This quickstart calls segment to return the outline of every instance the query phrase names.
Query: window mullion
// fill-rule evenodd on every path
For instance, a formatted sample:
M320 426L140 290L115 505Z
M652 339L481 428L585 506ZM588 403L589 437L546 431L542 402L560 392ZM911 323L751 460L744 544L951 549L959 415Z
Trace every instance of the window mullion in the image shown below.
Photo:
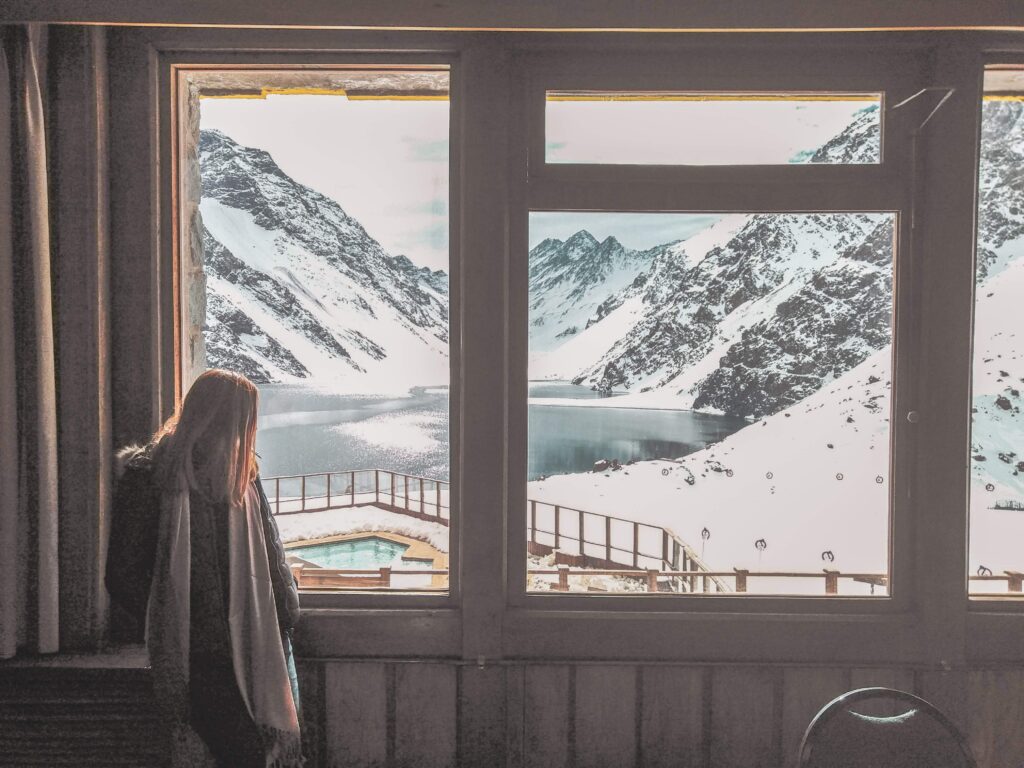
M457 456L462 488L461 555L461 598L463 621L463 656L467 658L492 658L500 655L504 581L505 543L504 502L505 422L506 361L505 348L507 227L506 218L508 186L505 151L509 118L509 53L501 47L491 44L468 47L458 69L462 87L462 121L461 252L461 326L463 358L461 432Z
M918 139L918 177L915 181L916 226L913 235L914 270L913 287L918 298L920 330L917 361L912 370L914 399L896 418L907 420L910 409L917 412L918 423L913 424L916 465L911 501L914 572L911 588L922 619L922 656L933 663L962 659L965 643L968 468L970 425L971 322L974 273L975 217L981 64L976 52L965 48L945 48L937 56L933 75L935 84L956 89L954 95Z
M897 179L850 172L847 168L829 169L820 181L799 180L790 175L791 168L779 168L777 173L763 174L753 180L738 175L735 179L690 181L685 173L680 173L670 180L638 180L631 177L630 168L606 167L600 180L550 178L530 179L528 207L533 210L692 211L755 211L764 213L798 211L891 211L904 209L907 203L906 186Z

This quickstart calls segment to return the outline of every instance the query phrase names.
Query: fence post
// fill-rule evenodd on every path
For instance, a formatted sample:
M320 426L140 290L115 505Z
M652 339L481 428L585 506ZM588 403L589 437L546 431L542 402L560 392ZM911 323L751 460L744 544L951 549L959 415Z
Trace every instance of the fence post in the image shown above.
M568 565L561 564L557 566L558 572L558 582L557 591L568 591L569 585L568 586L569 569Z
M537 540L536 506L537 502L534 500L530 500L530 539L532 543L536 544Z
M304 474L301 478L301 510L305 512L306 506L306 477Z
M438 520L442 519L442 507L441 498L442 500L441 481L435 481L436 497L436 515Z
M326 505L327 509L331 509L331 479L332 475L329 471L326 475Z
M1024 591L1024 573L1013 571L1003 571L1008 577L1008 591L1018 593Z
M425 516L425 496L424 479L421 477L419 480L420 509L420 514Z
M606 559L609 564L612 562L611 527L612 523L611 517L605 515L605 527L606 549Z
M275 498L276 514L280 514L280 478L275 478Z
M559 505L554 505L554 549L559 549L560 545L560 509Z
M302 579L302 573L305 565L301 563L293 563L290 567L291 572L296 584L296 586L301 587Z
M379 487L380 473L379 469L374 469L374 477L375 481L374 485L375 491L375 504L379 504Z
M391 500L390 505L393 509L396 506L395 501L395 473L390 471L390 496Z
M634 529L633 542L633 567L639 567L639 523L635 522L633 524Z
M404 481L404 501L403 508L409 511L409 479L408 475L403 475Z
M380 575L383 582L384 587L390 588L391 584L391 579L392 567L380 567Z
M690 573L693 569L693 564L686 549L682 549L681 556L681 565L680 570L683 572ZM690 593L696 592L696 575L682 576L684 582L688 584Z
M703 573L702 577L702 592L706 593L709 592L709 580L707 575Z
M825 577L825 591L826 595L838 595L838 581L839 571L835 570L824 569Z
M669 558L669 539L667 531L662 529L663 538L662 547L662 561L664 565L670 565Z
M735 573L735 591L738 593L743 593L747 592L747 581L749 570L743 569L734 569Z
M578 516L579 536L579 553L582 559L585 555L585 543L584 520L584 512L581 511L577 511ZM581 562L581 565L585 566L585 563Z
M350 472L351 490L351 500L353 508L356 504L356 488L355 471Z
M657 579L659 571L656 569L647 569L647 592L658 592L658 586Z

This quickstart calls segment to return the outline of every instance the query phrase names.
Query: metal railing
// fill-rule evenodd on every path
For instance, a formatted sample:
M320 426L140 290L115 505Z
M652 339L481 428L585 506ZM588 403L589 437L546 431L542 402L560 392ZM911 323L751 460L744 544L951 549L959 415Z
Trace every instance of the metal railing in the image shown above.
M450 487L449 482L381 469L331 471L264 478L263 483L274 514L283 515L373 505L447 525L450 518Z
M713 574L692 548L671 530L664 527L537 500L528 500L529 514L527 524L528 547L533 554L554 552L557 556L576 555L577 562L564 564L584 566L588 563L609 569L605 575L618 575L614 565L624 565L634 570L624 572L635 577L638 572L656 571L664 577L671 573L676 591L696 592L701 591L725 592L731 590L719 574ZM589 569L595 576L597 570Z

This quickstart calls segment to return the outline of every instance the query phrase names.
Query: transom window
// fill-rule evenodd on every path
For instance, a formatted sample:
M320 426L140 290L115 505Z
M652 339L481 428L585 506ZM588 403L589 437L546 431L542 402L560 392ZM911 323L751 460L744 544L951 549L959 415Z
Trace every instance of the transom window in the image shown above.
M832 93L739 93L640 91L633 92L552 90L546 92L546 162L555 163L702 165L860 164L881 162L881 94Z

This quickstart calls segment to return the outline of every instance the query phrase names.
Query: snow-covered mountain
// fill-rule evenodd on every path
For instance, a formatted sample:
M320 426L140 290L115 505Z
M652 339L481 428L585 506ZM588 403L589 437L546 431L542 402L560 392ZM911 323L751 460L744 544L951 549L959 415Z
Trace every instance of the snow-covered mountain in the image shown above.
M1024 325L1019 316L1024 290L1024 103L995 101L984 103L983 112L985 134L991 133L982 156L979 217L978 280L976 287L974 354L972 385L971 487L971 526L969 564L971 574L984 567L997 574L1021 568L1020 543L1024 538L1024 417Z
M639 462L620 472L552 476L530 484L529 497L615 515L627 509L635 519L670 528L691 543L700 541L703 527L711 532L704 558L713 569L820 570L826 553L835 558L826 564L843 571L884 572L887 560L890 381L889 321L892 235L888 218L844 234L850 245L830 259L820 255L799 281L795 270L782 278L733 280L722 263L731 242L756 222L743 216L743 222L723 221L715 226L732 232L698 258L686 251L687 241L673 246L679 275L703 276L698 267L718 251L704 289L723 278L749 292L722 320L715 314L729 307L729 300L692 311L706 334L717 333L722 340L688 370L648 393L615 398L616 405L684 401L681 396L663 397L676 386L691 394L696 404L725 409L711 394L727 397L761 417L721 442L674 461ZM970 572L984 566L996 574L1021 568L1020 543L1024 534L1024 356L1024 328L1020 321L1020 299L1024 294L1024 103L993 101L984 103L973 375ZM752 581L751 590L821 593L820 580ZM635 323L645 318L644 292L636 290L623 301ZM788 395L774 398L774 385L785 380ZM665 298L676 295L669 281L660 282ZM841 591L868 591L868 586L844 584ZM752 544L761 537L768 543L761 553ZM797 376L807 371L805 389Z
M649 267L644 273L634 269L604 283L629 282L625 288L605 298L585 321L575 320L576 337L558 346L532 344L531 378L562 378L599 389L670 394L676 407L708 408L742 416L759 416L795 402L851 368L888 342L891 310L892 217L884 214L757 214L720 221L719 242L704 233L692 245L687 241L660 246L644 253ZM531 329L547 324L548 316L531 314Z
M979 281L994 275L1007 265L1008 260L1024 252L1024 105L1018 101L991 100L983 103L981 129L982 134L979 183L978 240L977 264Z
M619 405L691 408L757 418L802 400L891 342L893 216L885 214L755 214L728 216L709 229L683 241L652 248L618 274L604 270L600 303L575 306L571 334L542 337L540 330L556 324L539 283L531 279L531 379L565 379L603 391L628 392ZM979 226L979 280L997 275L1024 246L1024 133L1020 102L992 101L984 104ZM878 141L877 107L869 107L822 147L806 152L813 162L863 162L872 160ZM564 275L559 296L575 296L572 275L587 274L586 252L578 252L573 273ZM531 264L545 262L551 241L545 241L531 253ZM570 312L559 302L559 313Z
M200 208L204 226L204 260L207 282L207 321L204 335L208 365L241 371L258 383L292 381L314 377L327 380L337 389L394 391L410 385L445 383L448 379L448 279L446 273L416 266L405 256L390 254L333 200L293 180L281 170L267 152L241 146L219 131L203 130L199 141L203 195Z
M893 216L888 214L754 214L727 216L707 230L688 239L658 246L617 264L606 258L594 262L596 241L584 232L568 241L578 246L567 255L561 254L557 300L549 302L542 280L555 248L569 245L547 239L531 252L531 379L565 379L603 391L633 392L629 404L703 409L752 418L773 413L810 395L890 342L892 305ZM812 162L870 162L877 150L878 122L871 106L823 146L808 152ZM582 293L587 301L573 302Z
M530 341L532 350L545 350L559 345L604 317L610 310L607 301L626 288L649 267L650 256L623 247L615 237L608 237L601 243L584 229L566 240L546 239L531 250L529 274L530 308Z

